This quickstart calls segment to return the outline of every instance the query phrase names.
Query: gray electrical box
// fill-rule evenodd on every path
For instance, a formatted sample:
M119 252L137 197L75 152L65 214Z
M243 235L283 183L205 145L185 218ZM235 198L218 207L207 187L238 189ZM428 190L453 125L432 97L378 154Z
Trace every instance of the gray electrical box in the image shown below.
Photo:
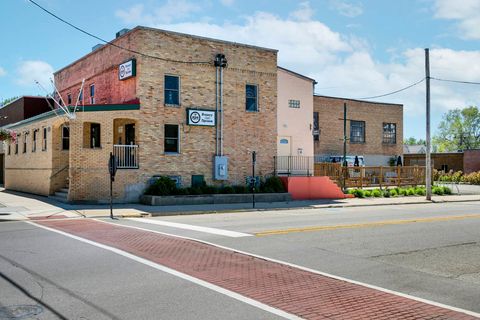
M214 179L217 180L227 180L228 178L228 157L224 156L215 156L214 161Z

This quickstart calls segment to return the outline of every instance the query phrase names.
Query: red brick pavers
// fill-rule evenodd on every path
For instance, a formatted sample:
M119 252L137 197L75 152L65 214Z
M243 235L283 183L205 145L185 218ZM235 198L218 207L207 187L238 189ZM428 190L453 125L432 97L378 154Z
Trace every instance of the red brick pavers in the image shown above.
M306 319L436 319L476 319L475 317L458 312L355 284L335 279L289 266L191 240L105 223L93 220L70 220L40 221L36 223L93 241L119 249L237 293L273 307Z

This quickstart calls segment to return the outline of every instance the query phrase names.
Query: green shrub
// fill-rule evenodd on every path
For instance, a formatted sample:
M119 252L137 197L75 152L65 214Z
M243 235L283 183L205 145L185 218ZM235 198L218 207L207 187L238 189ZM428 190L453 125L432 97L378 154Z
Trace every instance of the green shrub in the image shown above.
M372 191L368 190L365 190L364 192L364 196L367 197L372 197Z
M280 178L276 176L271 176L273 177L268 177L262 184L261 182L260 191L260 192L271 193L281 193L285 192L285 189L282 182Z
M234 185L233 188L235 193L238 194L248 193L250 192L249 188L245 187L247 186L239 185Z
M378 189L374 189L372 192L372 196L375 197L382 197L382 192Z
M399 188L398 193L399 196L407 196L407 189L401 188Z
M200 188L203 195L204 194L215 194L219 192L218 188L214 186L210 186L205 184L205 185Z
M224 194L234 194L235 192L234 188L231 186L225 186L220 189L219 193Z
M360 198L364 198L365 196L364 190L358 189L356 189L354 194L355 194L356 197Z
M390 196L390 191L388 190L384 190L383 195L384 197L389 198Z
M432 189L432 193L436 195L444 195L444 192L443 187L435 187Z
M347 194L353 194L354 195L356 190L354 189L348 189L347 192Z
M420 196L425 196L426 194L426 189L423 187L419 187L415 188L414 194Z
M397 197L398 195L397 189L392 189L388 191L390 192L389 193L391 197Z
M451 195L452 193L452 192L451 188L444 186L443 189L445 195Z
M414 188L408 188L406 194L408 196L414 196L416 193Z
M166 196L175 194L177 190L176 184L173 180L168 177L164 176L161 176L157 179L146 189L145 194L147 195Z

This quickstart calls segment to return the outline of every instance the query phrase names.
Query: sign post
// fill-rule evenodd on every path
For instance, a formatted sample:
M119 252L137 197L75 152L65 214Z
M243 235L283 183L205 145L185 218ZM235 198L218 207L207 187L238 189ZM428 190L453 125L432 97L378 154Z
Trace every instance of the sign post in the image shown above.
M255 176L256 155L256 151L252 151L252 174L251 183L252 199L252 203L254 209L255 207L255 185L256 181Z
M110 178L110 217L111 219L115 219L113 216L113 184L115 176L117 169L117 164L116 157L112 154L114 153L110 153L109 163L108 163Z

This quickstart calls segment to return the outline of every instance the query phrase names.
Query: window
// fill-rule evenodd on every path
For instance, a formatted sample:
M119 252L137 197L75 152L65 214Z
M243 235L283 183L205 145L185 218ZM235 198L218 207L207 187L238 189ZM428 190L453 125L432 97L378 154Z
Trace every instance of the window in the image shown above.
M18 134L16 139L15 142L15 154L18 154L18 142L21 136L22 135Z
M42 151L48 150L47 149L47 128L45 127L41 130L43 131L42 144Z
M79 96L79 103L82 104L83 102L83 91L84 90L80 91Z
M444 164L442 166L441 164L441 169L440 170L446 173L447 171L448 173L448 165Z
M70 135L69 126L65 125L63 126L62 127L62 150L69 150L69 137Z
M100 136L101 138L100 131L100 124L96 123L91 123L90 130L90 148L99 148L101 147L101 143Z
M300 108L300 100L289 100L289 102L288 103L290 108Z
M258 89L257 85L251 85L247 84L246 87L246 111L253 112L257 112L258 110L258 98L257 93L258 95Z
M313 131L314 141L319 141L320 132L319 123L319 112L314 112L313 115Z
M32 142L32 152L36 152L36 148L38 132L38 129L34 129L33 131Z
M354 120L350 121L350 142L353 143L365 143L365 122L363 121L352 121Z
M68 94L67 95L67 104L70 105L72 104L72 97L70 93Z
M95 102L95 87L93 83L91 86L90 84L90 104L94 104Z
M396 124L394 123L383 123L383 143L388 144L396 144Z
M23 147L22 152L25 153L27 152L27 133L26 131L23 135Z
M179 100L179 77L177 76L165 75L164 84L164 101L165 105L171 105L178 106L180 105Z
M179 153L179 136L178 125L170 125L166 124L164 130L164 152L167 153Z

